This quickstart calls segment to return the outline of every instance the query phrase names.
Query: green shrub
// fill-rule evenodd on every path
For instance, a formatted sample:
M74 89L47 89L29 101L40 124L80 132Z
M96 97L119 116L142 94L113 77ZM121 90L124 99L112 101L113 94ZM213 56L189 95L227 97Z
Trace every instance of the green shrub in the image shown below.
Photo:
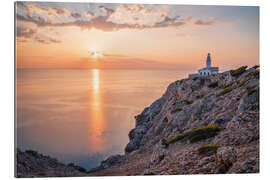
M39 155L40 154L36 151L32 150L25 150L25 153L29 154L35 157L38 157Z
M235 70L231 70L230 73L232 76L238 76L245 72L247 67L248 66L243 66Z
M216 94L212 93L211 93L204 98L208 98Z
M211 83L207 86L210 88L213 88L218 87L218 81L216 81Z
M257 90L255 89L249 89L248 92L248 96L249 96L255 92Z
M252 68L256 69L260 67L259 65L256 65L252 67Z
M170 144L179 140L181 140L185 138L189 139L189 140L191 143L199 141L205 139L215 136L218 132L225 129L226 128L214 125L210 125L208 126L204 126L197 128L195 128L187 132L179 134L173 137L168 140L167 141L163 139L161 143L167 147Z
M245 79L241 81L237 86L238 87L242 87L248 80L249 79Z
M167 144L168 145L166 140L164 139L161 140L162 145L165 145L167 148Z
M194 101L190 101L187 99L182 100L187 104L192 104L193 102Z
M232 87L228 87L226 88L217 95L218 96L222 96L226 94L227 93L231 92L233 89Z
M241 78L240 79L233 81L237 84L239 84L241 82Z
M180 107L175 108L172 112L171 110L171 113L179 112L177 111L182 111L182 108Z
M215 153L216 153L217 149L221 146L219 145L204 145L199 148L198 149L199 154Z
M197 95L196 98L199 99L204 97L203 93L202 95Z
M236 82L234 81L226 85L225 84L220 86L220 88L225 89L231 86Z
M259 71L257 70L255 71L249 72L246 76L247 78L255 76L253 77L259 77Z
M189 139L191 143L199 141L205 139L215 136L217 133L218 132L224 129L225 128L213 125L208 125L210 126L205 126L198 128L193 129L190 133L190 135Z
M224 119L217 119L216 118L215 123L220 124L224 123Z
M167 146L172 143L182 139L187 136L186 135L185 133L183 134L179 134L173 137L166 141L165 139L162 140L162 144L166 146Z
M163 154L159 156L159 161L160 161L164 160L165 156L164 154Z

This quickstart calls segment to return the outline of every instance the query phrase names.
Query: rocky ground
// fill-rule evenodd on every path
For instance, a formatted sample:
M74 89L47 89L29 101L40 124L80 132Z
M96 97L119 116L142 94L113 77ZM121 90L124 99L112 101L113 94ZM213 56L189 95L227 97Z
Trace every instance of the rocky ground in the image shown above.
M18 176L48 176L47 170L56 174L52 176L83 176L126 175L152 175L175 174L205 174L228 173L259 173L259 167L259 67L248 68L243 66L238 69L206 77L201 77L189 79L183 79L170 84L164 95L150 106L144 109L142 113L136 116L136 127L129 132L129 137L130 141L125 148L125 155L118 155L112 156L101 162L100 166L87 173L78 167L70 167L57 162L50 164L50 160L46 160L46 156L39 155L38 160L33 161L26 152L22 157L18 152ZM37 165L41 160L43 165ZM35 164L34 169L32 164Z
M82 168L71 163L71 164L66 165L60 162L56 159L41 154L35 151L29 150L23 152L18 149L17 150L16 160L17 160L15 176L18 177L58 177L79 176L85 176L87 175L86 170Z

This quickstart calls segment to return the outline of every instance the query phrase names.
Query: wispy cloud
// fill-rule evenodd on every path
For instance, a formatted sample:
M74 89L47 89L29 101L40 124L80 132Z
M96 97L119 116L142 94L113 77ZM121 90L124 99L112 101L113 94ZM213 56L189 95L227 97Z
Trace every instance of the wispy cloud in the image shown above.
M217 22L215 18L211 17L207 20L205 21L204 21L200 19L194 19L193 22L195 25L212 25Z
M71 16L75 18L80 18L81 16L81 14L79 13L71 13Z
M44 44L57 43L61 43L61 41L53 38L47 37L48 38L43 38L40 36L36 36L34 39L39 42Z
M27 28L28 27L19 26L17 29L17 37L21 37L30 38L34 36L37 32L37 29Z

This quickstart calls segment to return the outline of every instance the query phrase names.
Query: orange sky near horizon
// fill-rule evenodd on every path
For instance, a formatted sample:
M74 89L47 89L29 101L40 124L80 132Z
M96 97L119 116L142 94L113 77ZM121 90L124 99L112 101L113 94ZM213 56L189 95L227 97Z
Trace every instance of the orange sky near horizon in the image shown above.
M86 9L83 3L39 3L25 2L16 4L16 62L17 68L71 68L94 69L192 69L204 66L207 53L212 53L212 66L219 66L222 70L244 65L252 66L259 63L259 7L208 6L152 5L90 4Z

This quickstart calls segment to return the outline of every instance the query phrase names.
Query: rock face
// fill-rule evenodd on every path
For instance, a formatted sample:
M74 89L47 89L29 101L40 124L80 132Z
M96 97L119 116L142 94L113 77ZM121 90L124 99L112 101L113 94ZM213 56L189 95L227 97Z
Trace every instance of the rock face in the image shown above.
M147 132L152 125L153 120L157 114L161 111L162 106L165 101L164 96L156 101L149 107L145 108L143 112L139 115L135 117L136 121L136 128L132 129L129 133L129 137L130 141L127 145L125 149L125 152L131 152L139 148L141 143L142 138Z
M30 177L59 177L80 176L86 176L87 174L85 169L81 167L75 165L71 163L67 165L64 164L55 159L48 156L45 156L37 152L32 150L28 150L24 152L23 152L18 149L17 152L16 158L17 160L15 176L18 177L25 177L23 178Z
M117 164L112 165L90 174L91 175L121 175L188 174L235 173L259 173L259 167L259 68L250 68L242 67L238 69L206 77L179 80L169 85L167 90L164 95L150 106L144 109L141 114L136 116L136 127L130 131L129 136L130 141L125 148L125 154ZM199 150L203 152L199 154Z

